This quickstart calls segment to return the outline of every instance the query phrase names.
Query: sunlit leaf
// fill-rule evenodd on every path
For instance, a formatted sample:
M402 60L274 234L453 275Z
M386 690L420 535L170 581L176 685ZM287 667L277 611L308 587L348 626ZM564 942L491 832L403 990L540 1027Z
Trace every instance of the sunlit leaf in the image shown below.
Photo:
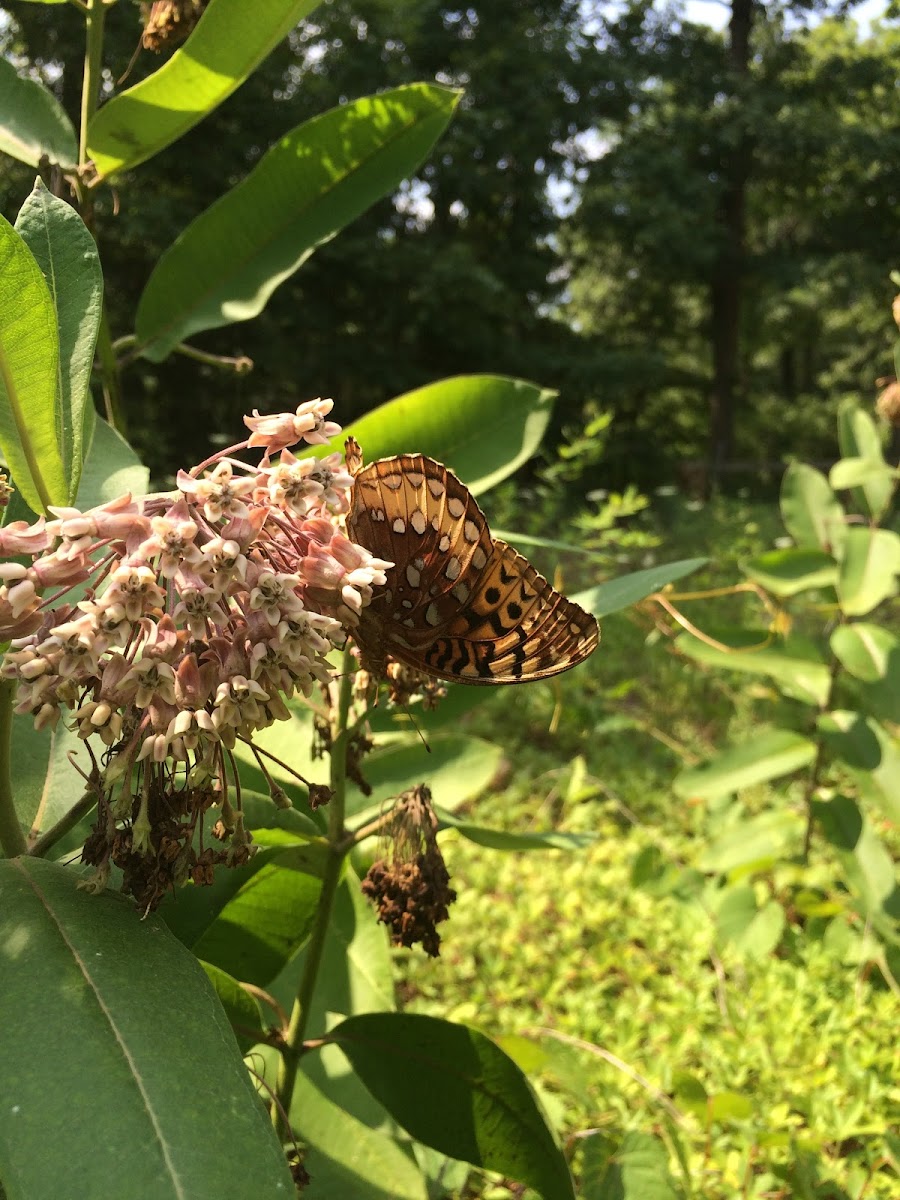
M357 437L367 461L403 452L422 453L449 466L475 495L480 494L510 475L536 452L548 423L556 393L523 380L493 375L464 375L445 379L392 399L354 422L329 449L339 449L346 433Z
M31 510L42 514L46 505L66 505L69 487L57 434L56 400L59 342L56 313L53 300L38 263L17 231L0 216L0 396L0 445L14 481Z
M790 596L806 590L835 585L837 578L837 566L831 555L819 550L803 548L791 548L767 552L740 564L746 575L776 595Z
M707 666L754 674L766 675L773 679L784 693L804 702L819 705L824 704L829 688L829 671L820 648L810 640L797 635L790 635L782 639L769 639L765 630L713 629L707 632L721 643L734 648L724 651L687 633L680 635L674 643L679 652Z
M819 721L819 729L831 751L849 768L857 783L864 798L876 805L895 823L900 823L900 740L891 734L873 718L851 711L833 711L822 716Z
M100 177L107 177L124 169L133 168L179 138L228 97L302 18L315 8L317 0L237 0L210 0L202 17L188 39L161 67L138 83L115 96L100 108L88 126L88 152Z
M570 598L599 618L628 607L706 565L709 560L705 558L692 558L649 568L622 576L597 586L577 593Z
M74 503L88 446L84 443L85 407L91 402L90 381L103 304L103 279L96 245L78 213L71 205L56 197L39 180L17 216L16 229L28 246L42 272L54 303L58 322L59 350L56 390L56 409L60 423L59 436L68 486L67 503Z
M842 611L848 616L863 616L897 592L897 577L900 572L900 537L893 531L884 529L853 527L847 531L844 553L838 580L838 595Z
M874 464L884 465L884 457L878 428L871 416L851 398L841 403L838 414L838 433L842 457L867 459ZM893 492L893 481L888 477L877 475L852 490L853 499L863 513L878 519L884 511Z
M461 93L437 85L412 84L337 107L298 126L268 150L250 174L193 221L159 260L139 301L135 328L144 356L158 362L193 333L252 318L260 312L276 288L320 246L382 196L389 193L421 163L448 122Z
M673 783L676 794L688 798L711 799L731 793L752 785L789 774L811 763L816 753L815 742L787 730L772 729L758 733L749 741L730 747L700 767L690 768L679 773Z
M823 474L807 464L792 462L786 470L781 486L780 505L785 526L800 548L818 548L839 558L845 529L845 514L831 487Z

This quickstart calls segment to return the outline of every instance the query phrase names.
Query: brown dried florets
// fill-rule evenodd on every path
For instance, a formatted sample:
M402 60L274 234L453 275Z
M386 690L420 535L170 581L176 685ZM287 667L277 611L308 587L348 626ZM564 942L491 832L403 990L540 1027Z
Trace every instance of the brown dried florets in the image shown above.
M431 957L439 956L440 937L435 927L449 916L449 906L456 898L456 893L449 885L450 878L438 846L436 835L438 822L431 805L431 793L425 785L420 786L400 796L393 811L388 835L390 842L387 856L373 863L361 885L363 893L372 901L378 911L379 919L388 926L394 945L410 947L418 942Z

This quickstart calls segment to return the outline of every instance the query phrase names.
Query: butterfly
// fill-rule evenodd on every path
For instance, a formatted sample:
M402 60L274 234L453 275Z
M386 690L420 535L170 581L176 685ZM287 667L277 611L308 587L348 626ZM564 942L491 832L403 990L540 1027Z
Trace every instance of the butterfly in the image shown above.
M548 678L583 662L599 644L599 628L593 616L555 590L524 557L503 541L492 539L485 517L469 491L445 465L420 454L402 454L363 465L359 445L349 438L346 459L354 481L347 523L347 536L379 558L394 562L386 582L363 611L355 635L365 669L383 678L389 656L418 671L439 679L477 685L513 684Z

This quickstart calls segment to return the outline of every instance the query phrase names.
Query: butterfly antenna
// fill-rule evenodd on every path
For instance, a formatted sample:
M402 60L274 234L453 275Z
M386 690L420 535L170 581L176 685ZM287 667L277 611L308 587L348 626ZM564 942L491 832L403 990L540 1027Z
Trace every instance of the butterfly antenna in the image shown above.
M400 706L408 718L423 744L426 752L431 753L431 748L421 728L415 719L407 704L402 701Z

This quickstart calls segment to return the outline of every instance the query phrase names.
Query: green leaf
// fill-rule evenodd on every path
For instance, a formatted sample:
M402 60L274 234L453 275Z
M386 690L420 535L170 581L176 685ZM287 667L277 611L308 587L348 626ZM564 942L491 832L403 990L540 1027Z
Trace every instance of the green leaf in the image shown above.
M830 471L829 480L834 490L847 490L874 481L879 483L896 478L894 470L884 461L865 458L844 458L836 463Z
M892 680L900 687L900 639L886 629L874 624L859 622L840 626L833 631L830 642L832 649L843 665L853 676L865 682Z
M68 497L68 485L58 439L55 401L59 352L59 339L53 299L36 260L17 231L0 216L0 447L23 499L35 513L42 513L48 505L66 505Z
M146 1200L172 1200L173 1196L216 1196L218 1200L243 1200L247 1195L247 1163L253 1163L254 1185L262 1196L293 1195L291 1179L280 1146L250 1080L221 1007L200 966L153 915L143 922L131 904L108 893L95 897L76 889L77 874L59 865L34 858L0 861L0 956L2 960L4 1021L0 1022L0 1061L5 1111L0 1127L0 1178L20 1196L58 1197L76 1179L79 1196L106 1196L123 1170L123 1147L127 1147L128 1193ZM215 1120L208 1120L210 1095L217 1096ZM114 1137L98 1137L98 1130L116 1131ZM197 1141L198 1122L205 1126L202 1141Z
M861 622L839 626L831 635L831 648L846 671L860 682L857 688L858 697L867 711L877 716L900 724L900 638L878 625Z
M751 866L759 870L769 869L775 863L788 857L800 847L806 823L798 813L783 808L749 817L741 816L734 826L727 829L702 851L697 865L702 871L726 873Z
M720 943L731 947L740 954L757 959L767 957L779 943L785 926L785 916L781 905L771 900L760 909L757 904L755 893L751 886L727 889L717 911L717 930Z
M741 568L746 575L776 595L790 596L806 590L835 585L837 580L837 565L831 556L823 551L803 548L789 548L767 552L741 564Z
M839 795L828 801L812 800L812 808L826 838L839 854L850 885L859 898L864 912L868 917L877 918L885 914L894 918L900 915L900 895L897 888L895 867L890 854L878 837L869 821L849 797Z
M159 911L177 937L193 950L197 956L243 981L266 987L307 938L315 915L327 851L323 844L303 844L261 847L245 867L217 870L213 884L206 888L188 884L164 902Z
M791 773L809 764L815 756L816 748L812 741L790 731L774 729L755 734L751 741L731 747L700 767L692 768L680 772L672 784L676 793L685 798L714 799L740 790L746 787Z
M220 1001L237 1040L240 1049L243 1054L266 1035L260 1003L233 977L210 963L200 962Z
M767 635L765 631L731 629L709 631L718 641L733 648L727 651L718 649L686 632L676 639L675 646L679 652L704 665L771 677L785 694L809 704L824 705L829 689L829 670L818 647L809 639L793 635L766 643Z
M884 466L884 458L878 429L873 419L851 398L841 403L838 414L838 431L840 448L843 458L862 458ZM853 490L853 498L861 511L877 520L885 510L893 492L893 481L885 477L874 477Z
M420 1169L408 1149L401 1146L393 1137L363 1121L334 1102L302 1072L297 1075L291 1110L291 1120L308 1151L304 1161L312 1181L302 1192L305 1200L427 1200L427 1188Z
M244 0L211 0L200 21L184 44L155 73L103 104L88 126L88 153L101 179L123 170L133 168L179 138L228 97L297 23L317 6L314 0L256 0L250 5Z
M517 833L483 827L457 818L438 806L434 807L442 829L453 829L472 842L497 850L520 851L549 849L566 850L584 849L595 843L599 835L591 833L569 833L553 831Z
M355 826L363 824L383 808L386 801L423 782L427 782L435 802L450 812L483 791L497 773L502 759L502 750L497 746L477 738L462 734L438 734L429 739L429 753L419 738L406 735L379 747L367 756L362 766L363 775L372 787L371 796L364 796L355 785L348 786L347 811Z
M15 715L12 722L11 761L14 765L13 791L15 808L22 826L25 831L45 832L70 811L84 791L84 781L70 761L70 753L82 771L89 772L90 764L84 742L61 721L54 730L35 731L33 718L29 715Z
M582 1139L583 1162L581 1196L583 1200L679 1200L669 1172L667 1150L660 1140L648 1133L632 1132L626 1134L618 1144L603 1133L591 1133Z
M885 529L854 527L847 530L844 554L840 567L837 590L841 608L846 616L863 616L897 591L897 576L900 571L900 537L895 532Z
M122 436L104 420L97 417L80 481L76 503L83 511L128 493L139 498L147 493L149 485L149 470L143 465L135 452Z
M706 558L691 558L637 571L575 594L572 599L599 618L621 610L634 604L681 578L706 565L710 561Z
M527 1081L513 1061L490 1040L474 1029L421 1015L386 1013L350 1017L328 1035L337 1043L371 1092L414 1138L450 1156L508 1176L534 1188L545 1197L561 1200L575 1195L566 1161L543 1117Z
M793 462L789 465L782 481L780 507L785 526L800 548L818 548L839 558L845 530L845 513L824 475L814 468L802 463Z
M900 823L900 742L889 734L875 719L850 711L835 711L824 715L819 719L818 726L830 749L850 770L864 798L879 807L892 822Z
M161 362L177 344L193 333L252 318L262 310L274 290L320 246L382 196L389 193L421 163L449 121L461 93L433 85L413 84L335 108L297 127L269 149L250 174L192 222L160 259L139 301L135 329L145 357Z
M526 381L495 375L464 375L445 379L392 399L358 420L321 452L326 453L342 448L344 436L351 435L359 441L367 462L403 452L421 453L445 463L464 481L473 494L478 495L510 475L536 452L547 426L556 394Z
M37 261L54 301L58 324L59 350L56 397L56 409L61 425L60 436L64 468L68 482L67 503L72 504L77 494L86 448L83 441L86 405L90 403L90 381L103 304L103 279L96 245L78 213L66 202L52 195L39 179L16 219L16 228Z
M33 167L38 167L43 156L65 168L75 168L78 154L76 133L64 110L52 93L41 83L21 76L7 59L0 57L0 151L9 155Z

